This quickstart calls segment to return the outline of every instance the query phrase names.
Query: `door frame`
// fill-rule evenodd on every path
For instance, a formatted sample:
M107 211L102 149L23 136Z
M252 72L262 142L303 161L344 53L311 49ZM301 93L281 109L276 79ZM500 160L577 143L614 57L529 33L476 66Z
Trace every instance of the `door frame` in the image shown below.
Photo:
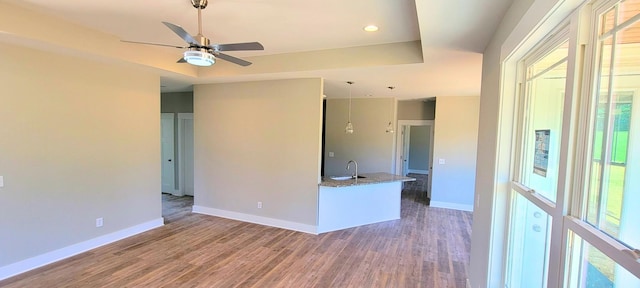
M435 121L433 120L398 120L396 131L400 131L396 135L396 140L395 163L395 174L399 175L403 175L405 163L403 157L410 152L406 148L405 137L404 133L409 133L406 128L412 126L431 126L430 133L430 138L429 165L427 189L427 194L430 198L433 170L433 163L434 139Z

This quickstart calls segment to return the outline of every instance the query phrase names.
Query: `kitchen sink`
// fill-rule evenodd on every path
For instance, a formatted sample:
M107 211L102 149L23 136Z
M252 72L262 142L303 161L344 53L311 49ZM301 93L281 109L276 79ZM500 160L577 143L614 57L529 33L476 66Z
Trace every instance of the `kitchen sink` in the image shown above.
M353 179L353 176L332 176L331 179L336 180L342 181L345 180L349 180ZM365 178L367 177L358 175L357 178L360 179Z

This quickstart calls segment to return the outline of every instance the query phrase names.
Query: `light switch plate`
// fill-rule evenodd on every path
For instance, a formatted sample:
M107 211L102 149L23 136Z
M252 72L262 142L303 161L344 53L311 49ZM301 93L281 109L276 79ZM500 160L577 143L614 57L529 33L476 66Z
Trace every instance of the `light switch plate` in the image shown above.
M439 164L445 164L445 159L439 159Z
M4 187L4 183L3 176L0 176L0 187Z
M330 152L328 153L329 157L334 157L334 152Z

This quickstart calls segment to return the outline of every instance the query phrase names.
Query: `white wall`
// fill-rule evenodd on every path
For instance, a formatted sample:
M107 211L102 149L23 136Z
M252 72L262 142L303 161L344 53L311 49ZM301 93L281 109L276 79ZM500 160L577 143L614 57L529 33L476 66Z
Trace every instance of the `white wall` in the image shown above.
M140 71L77 58L0 44L0 156L0 175L4 177L4 187L0 187L0 279L20 270L30 268L77 251L73 249L63 251L49 258L42 255L151 221L161 221L160 170L160 77ZM95 222L98 217L104 217L104 226L96 229ZM39 258L27 263L22 261L32 257Z
M370 99L354 98L352 102L351 121L354 127L354 134L346 134L344 130L348 119L348 99L327 99L326 107L325 134L325 175L346 175L352 173L345 170L348 160L354 160L358 162L359 173L381 172L394 173L393 166L393 158L395 138L395 133L386 133L386 129L390 120L395 124L395 100L391 98L376 98ZM335 157L329 157L329 152L333 152Z
M431 196L431 206L467 210L472 210L474 200L478 127L479 97L468 96L462 97L450 97L438 97L434 129L433 174ZM444 160L446 164L439 164L440 159Z
M194 86L195 176L195 211L271 225L285 221L284 226L301 224L305 227L315 226L317 221L317 197L320 169L320 161L322 113L322 78L199 85ZM257 208L257 201L263 202L263 208Z

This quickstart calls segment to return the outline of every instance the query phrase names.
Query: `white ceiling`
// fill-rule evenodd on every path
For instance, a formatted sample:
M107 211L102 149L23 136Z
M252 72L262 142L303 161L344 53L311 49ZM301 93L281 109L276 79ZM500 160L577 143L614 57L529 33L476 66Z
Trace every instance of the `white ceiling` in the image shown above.
M299 0L210 0L207 8L203 10L203 34L215 43L228 43L258 41L264 45L265 50L256 52L229 52L228 54L255 62L251 67L232 67L220 61L211 67L199 68L196 76L162 70L163 92L189 90L191 84L230 82L308 77L323 77L325 81L325 94L329 97L348 97L346 81L354 81L353 97L396 97L400 99L411 99L447 96L480 95L481 54L512 0L325 0L321 1ZM143 1L120 0L100 1L72 0L5 0L10 4L52 16L126 40L183 45L182 40L160 22L165 21L179 25L192 34L197 34L197 11L188 0L165 0ZM173 53L176 60L182 56L179 49L141 45L123 44L128 48ZM380 28L379 32L369 33L361 29L368 24L377 24ZM402 53L411 54L411 42L415 43L415 55L397 55ZM86 41L92 41L92 35L84 35ZM365 53L363 49L373 49L373 54ZM386 86L396 86L392 92Z

